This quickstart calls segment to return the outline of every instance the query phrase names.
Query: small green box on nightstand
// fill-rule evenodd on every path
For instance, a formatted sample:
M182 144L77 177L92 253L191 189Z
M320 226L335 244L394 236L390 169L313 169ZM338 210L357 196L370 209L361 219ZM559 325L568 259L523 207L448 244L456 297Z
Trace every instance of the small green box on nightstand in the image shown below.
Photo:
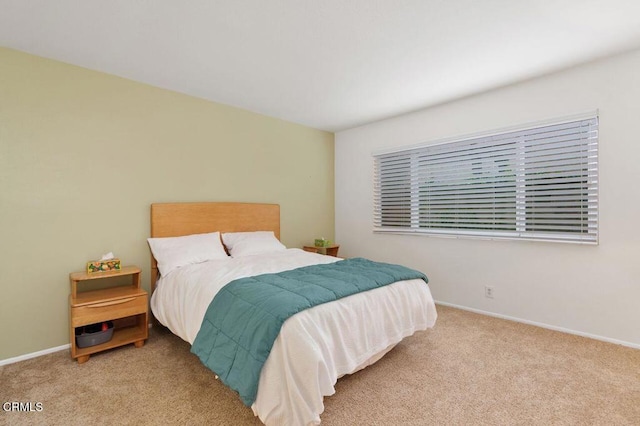
M331 243L330 241L323 238L319 239L315 239L314 242L315 247L327 247L331 245Z
M121 264L120 260L116 258L105 260L99 260L87 262L87 273L105 272L110 271L114 271L121 270Z

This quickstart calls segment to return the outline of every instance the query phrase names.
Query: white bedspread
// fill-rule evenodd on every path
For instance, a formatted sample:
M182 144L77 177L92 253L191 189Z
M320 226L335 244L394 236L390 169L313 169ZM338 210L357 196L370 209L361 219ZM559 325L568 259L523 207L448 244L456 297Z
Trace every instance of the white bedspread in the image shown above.
M320 414L324 411L323 397L335 393L334 385L339 377L359 370L375 362L405 337L434 325L437 317L435 305L428 286L421 280L408 280L354 295L300 312L285 321L261 373L257 396L252 408L255 414L267 425L303 425L320 423ZM289 249L285 251L233 259L212 261L180 268L160 279L151 300L151 307L156 318L178 336L192 344L197 334L209 304L217 292L226 284L237 278L282 271L315 264L332 263L341 259L307 252L297 249Z

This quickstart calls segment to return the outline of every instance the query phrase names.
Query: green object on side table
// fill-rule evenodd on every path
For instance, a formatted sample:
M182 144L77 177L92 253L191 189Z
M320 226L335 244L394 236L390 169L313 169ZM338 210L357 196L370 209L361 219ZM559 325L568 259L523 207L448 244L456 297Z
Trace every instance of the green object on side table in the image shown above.
M331 243L330 241L323 238L319 239L315 239L314 241L314 245L317 247L327 247L331 245Z

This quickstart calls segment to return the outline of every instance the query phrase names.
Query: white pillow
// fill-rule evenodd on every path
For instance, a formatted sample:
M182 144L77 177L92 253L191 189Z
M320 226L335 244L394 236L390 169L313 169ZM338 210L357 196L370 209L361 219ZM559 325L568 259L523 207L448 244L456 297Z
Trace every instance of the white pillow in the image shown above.
M153 254L157 262L161 275L165 276L175 269L186 265L204 262L209 260L229 258L221 242L219 232L203 234L196 234L178 237L152 238L147 239Z
M238 257L286 250L286 248L275 236L273 231L258 231L254 232L248 232L226 233L222 234L222 239L229 252L232 257Z

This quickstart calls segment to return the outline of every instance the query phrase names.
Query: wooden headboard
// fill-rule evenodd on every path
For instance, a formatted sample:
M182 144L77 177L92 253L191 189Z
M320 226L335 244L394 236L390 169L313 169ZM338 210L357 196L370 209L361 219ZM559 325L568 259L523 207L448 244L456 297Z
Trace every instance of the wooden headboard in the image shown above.
M278 239L280 238L280 206L276 204L243 203L221 202L190 202L186 203L157 203L151 204L151 238L172 237L203 233L222 232L273 231ZM151 253L151 293L153 293L158 277L157 261Z

